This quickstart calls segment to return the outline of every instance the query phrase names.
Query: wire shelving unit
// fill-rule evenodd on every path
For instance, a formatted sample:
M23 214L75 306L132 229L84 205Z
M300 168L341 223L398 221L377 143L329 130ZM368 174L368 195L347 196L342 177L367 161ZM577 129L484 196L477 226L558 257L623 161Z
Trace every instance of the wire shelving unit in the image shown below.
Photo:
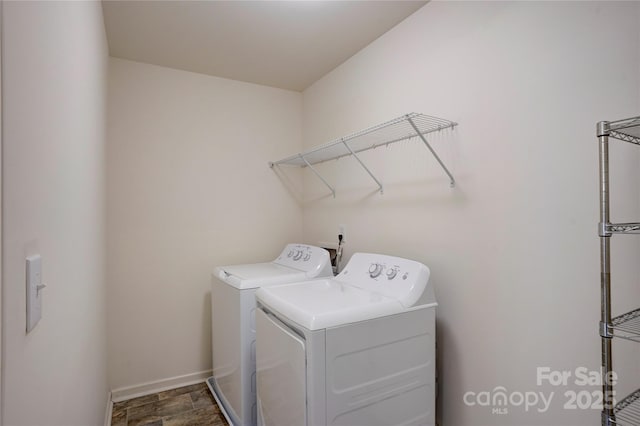
M611 303L610 249L611 237L615 234L640 234L640 223L610 223L609 177L609 137L634 144L640 145L640 116L627 119L615 121L602 121L597 124L597 136L599 141L600 215L600 221L598 229L600 241L601 293L601 312L600 331L602 351L602 371L603 407L601 420L603 426L621 425L630 426L640 426L640 388L615 404L613 386L610 379L613 371L612 360L612 338L620 338L640 342L640 308L631 311L618 316L612 317Z
M449 178L451 186L455 186L455 180L453 176L433 149L426 138L428 134L454 128L458 123L445 119L417 113L410 113L389 121L332 141L304 152L299 153L283 159L269 163L270 167L282 165L302 167L308 167L330 190L335 198L335 190L314 166L320 163L348 156L353 156L361 166L378 185L380 193L383 193L383 185L357 155L362 152L379 147L414 138L420 139L432 154Z

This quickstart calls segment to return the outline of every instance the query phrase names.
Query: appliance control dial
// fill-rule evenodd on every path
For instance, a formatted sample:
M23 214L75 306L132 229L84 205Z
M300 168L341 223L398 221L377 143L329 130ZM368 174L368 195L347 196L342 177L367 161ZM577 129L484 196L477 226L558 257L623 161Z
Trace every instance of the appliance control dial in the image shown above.
M372 263L369 269L369 274L371 278L375 278L379 276L382 273L383 267L381 264L376 263Z
M304 256L303 260L305 261L309 261L311 257L311 255L312 254L308 253Z
M293 260L296 261L300 259L303 255L303 251L301 250L297 250L294 256L293 255Z
M288 258L289 256L289 258L293 256L294 252L293 250L290 250L287 255Z
M394 267L387 269L386 275L389 280L393 279L397 274L398 272L397 268L392 268Z

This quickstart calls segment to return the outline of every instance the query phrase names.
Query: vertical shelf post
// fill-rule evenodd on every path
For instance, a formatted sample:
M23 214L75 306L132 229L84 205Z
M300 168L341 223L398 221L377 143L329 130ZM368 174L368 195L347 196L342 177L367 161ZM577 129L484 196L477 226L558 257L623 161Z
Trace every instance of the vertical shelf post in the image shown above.
M599 122L597 128L599 143L599 169L600 201L600 222L599 227L600 249L601 285L601 317L600 326L602 361L602 383L603 401L602 426L611 426L616 424L613 399L613 387L611 381L613 368L612 363L612 336L610 328L612 322L611 307L610 247L611 233L607 228L610 220L609 201L609 161L608 122Z

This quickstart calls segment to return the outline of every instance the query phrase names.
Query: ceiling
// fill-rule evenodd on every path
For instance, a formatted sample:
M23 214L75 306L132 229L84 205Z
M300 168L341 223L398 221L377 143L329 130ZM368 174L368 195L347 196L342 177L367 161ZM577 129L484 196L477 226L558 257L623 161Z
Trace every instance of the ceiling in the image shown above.
M242 81L298 91L303 90L424 5L426 1L175 1L123 1L103 0L105 26L111 56Z

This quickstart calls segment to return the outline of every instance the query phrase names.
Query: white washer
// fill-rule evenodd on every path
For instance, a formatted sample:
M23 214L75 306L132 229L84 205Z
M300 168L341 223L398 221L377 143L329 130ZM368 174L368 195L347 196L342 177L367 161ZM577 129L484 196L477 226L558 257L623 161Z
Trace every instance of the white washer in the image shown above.
M233 426L253 426L257 423L256 406L255 362L255 314L256 306L255 293L258 287L311 279L317 277L333 277L331 264L328 252L322 248L299 244L288 244L277 258L271 262L217 267L213 273L211 297L212 305L212 354L213 376L206 381L227 420Z
M428 284L430 270L424 265L414 261L385 255L356 253L338 276L332 279L320 279L259 289L256 294L258 301L257 324L257 376L258 424L265 426L303 426L341 425L349 426L435 425L435 309L437 305L432 286Z

